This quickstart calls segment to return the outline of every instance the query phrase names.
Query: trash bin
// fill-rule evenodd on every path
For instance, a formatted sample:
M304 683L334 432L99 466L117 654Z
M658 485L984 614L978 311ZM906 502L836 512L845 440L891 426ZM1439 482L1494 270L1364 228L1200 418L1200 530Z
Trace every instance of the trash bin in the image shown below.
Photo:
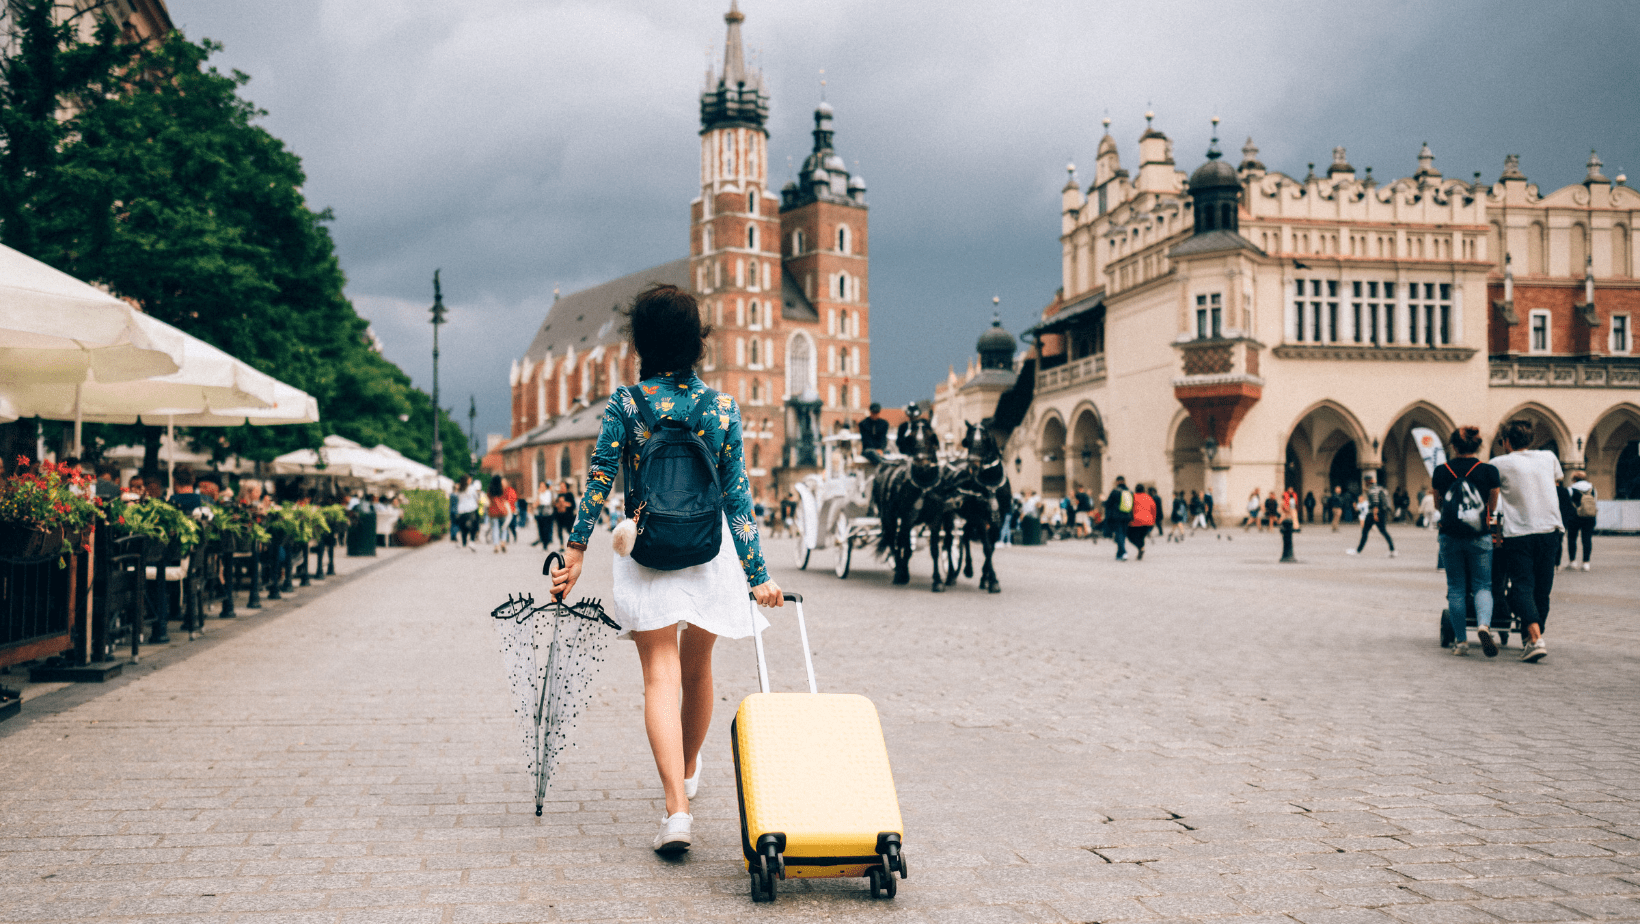
M1022 522L1022 528L1023 544L1027 546L1043 545L1042 525L1040 519L1036 517L1025 517Z
M374 557L376 553L376 512L372 509L364 509L364 504L355 510L356 518L350 525L347 536L347 556L352 557Z

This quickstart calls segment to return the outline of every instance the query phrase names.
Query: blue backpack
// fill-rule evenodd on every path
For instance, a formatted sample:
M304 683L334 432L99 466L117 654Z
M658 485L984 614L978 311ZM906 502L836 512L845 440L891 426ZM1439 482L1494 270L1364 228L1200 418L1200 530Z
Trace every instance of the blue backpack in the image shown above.
M717 556L722 540L723 496L713 452L699 433L703 417L718 397L710 388L702 395L688 421L658 418L638 386L626 387L649 434L634 472L630 453L626 455L627 509L638 530L631 557L642 566L665 571L679 570L708 562Z

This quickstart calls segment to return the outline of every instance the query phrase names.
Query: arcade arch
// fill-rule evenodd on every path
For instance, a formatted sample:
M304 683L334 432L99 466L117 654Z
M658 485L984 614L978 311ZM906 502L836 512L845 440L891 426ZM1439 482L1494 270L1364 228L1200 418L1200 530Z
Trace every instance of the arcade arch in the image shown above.
M1172 448L1171 453L1174 490L1204 492L1207 488L1207 462L1203 451L1204 439L1189 412L1180 411L1172 431Z
M1432 430L1443 447L1456 425L1448 415L1430 402L1419 401L1400 412L1384 436L1380 452L1381 468L1380 484L1392 491L1404 487L1409 494L1416 496L1420 488L1431 488L1431 477L1422 459L1417 440L1412 436L1411 431L1420 427Z
M1353 414L1332 400L1315 404L1299 417L1289 434L1284 453L1285 464L1284 481L1302 496L1313 491L1319 499L1331 493L1335 486L1349 492L1360 491L1362 472L1360 463L1366 439L1365 432Z
M1584 453L1588 476L1599 498L1607 500L1640 500L1640 407L1630 404L1620 404L1607 411L1591 430Z
M1490 454L1494 456L1501 455L1510 451L1503 439L1504 430L1510 422L1519 419L1529 420L1534 424L1533 441L1528 448L1554 452L1557 457L1568 461L1572 458L1569 453L1573 444L1568 429L1558 415L1546 407L1535 402L1529 402L1518 407L1502 417L1494 431Z
M1045 498L1051 497L1058 498L1065 496L1066 482L1065 444L1067 432L1063 422L1055 412L1044 421L1038 442L1038 449L1041 454L1042 469L1040 494Z
M1097 497L1103 495L1102 460L1106 439L1104 429L1096 409L1091 405L1085 405L1072 412L1073 424L1067 446L1067 451L1070 457L1067 464L1070 482Z

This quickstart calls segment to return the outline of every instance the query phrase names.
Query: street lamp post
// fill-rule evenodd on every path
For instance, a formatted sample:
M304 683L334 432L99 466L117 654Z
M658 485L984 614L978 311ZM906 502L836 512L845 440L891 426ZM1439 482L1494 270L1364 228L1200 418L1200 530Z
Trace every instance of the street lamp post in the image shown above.
M470 450L471 457L475 460L481 458L479 451L479 444L476 432L476 396L470 395L469 420L469 428Z
M442 476L444 472L443 459L443 450L440 434L440 420L441 412L439 400L438 364L439 354L438 337L439 325L446 322L446 310L443 304L439 275L441 271L435 270L434 281L435 299L431 310L433 330L433 348L432 353L433 363L432 384L433 432L433 465L438 476Z

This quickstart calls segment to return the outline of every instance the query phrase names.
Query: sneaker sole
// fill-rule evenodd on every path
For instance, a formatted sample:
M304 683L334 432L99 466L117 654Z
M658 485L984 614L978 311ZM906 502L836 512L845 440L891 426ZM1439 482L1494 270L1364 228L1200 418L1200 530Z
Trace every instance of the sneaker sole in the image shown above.
M1496 657L1498 653L1498 648L1490 632L1480 632L1479 634L1482 647L1485 656L1489 658Z
M1528 663L1535 663L1547 656L1547 650L1538 649L1530 652L1521 659Z
M673 838L655 846L654 852L664 856L674 855L687 851L691 845L691 840L687 837L673 836Z

